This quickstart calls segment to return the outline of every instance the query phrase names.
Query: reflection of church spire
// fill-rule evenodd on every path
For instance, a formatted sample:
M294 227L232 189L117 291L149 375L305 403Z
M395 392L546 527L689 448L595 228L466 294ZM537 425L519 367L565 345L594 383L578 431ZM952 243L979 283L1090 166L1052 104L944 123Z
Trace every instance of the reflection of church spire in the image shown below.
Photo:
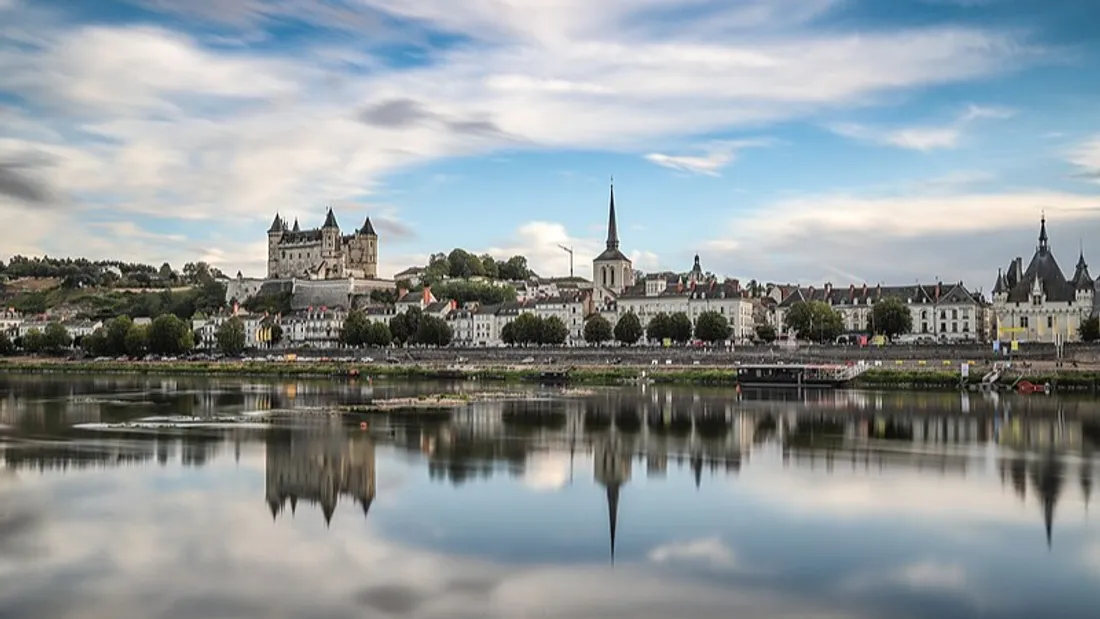
M290 498L290 501L292 516L296 514L297 496L293 494Z
M620 489L630 478L632 461L629 453L622 445L616 436L604 441L597 442L594 447L594 475L597 482L605 487L608 505L609 530L611 562L614 563L617 537L617 524Z
M610 553L611 563L614 565L618 506L619 496L619 484L608 485L606 491L607 495L609 519Z
M698 489L701 484L701 476L703 465L702 456L697 454L691 458L691 468L693 472L696 488Z

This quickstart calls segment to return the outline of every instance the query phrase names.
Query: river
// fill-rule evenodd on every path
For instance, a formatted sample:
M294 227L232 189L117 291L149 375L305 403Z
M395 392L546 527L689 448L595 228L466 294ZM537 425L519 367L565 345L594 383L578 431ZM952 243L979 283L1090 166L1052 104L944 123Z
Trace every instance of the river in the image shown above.
M579 391L526 387L516 401L478 402L448 418L399 416L361 422L315 413L325 408L428 393L487 390L489 385L274 379L0 375L0 618L229 618L555 618L568 619L853 618L1096 617L1100 610L1100 515L1090 502L1100 440L1100 401L1073 397L943 393L745 392L640 385ZM265 424L208 424L198 427L115 424L183 415L216 420L275 410L302 411Z

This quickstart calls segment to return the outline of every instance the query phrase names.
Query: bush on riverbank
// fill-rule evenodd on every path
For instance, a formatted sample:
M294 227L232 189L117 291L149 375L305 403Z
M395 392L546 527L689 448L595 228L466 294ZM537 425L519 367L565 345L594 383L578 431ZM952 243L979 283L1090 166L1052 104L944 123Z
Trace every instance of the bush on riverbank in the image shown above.
M415 380L536 381L542 377L544 369L536 367L488 366L465 369L445 368L411 364L362 364L342 362L145 362L89 361L68 362L42 359L8 360L0 362L0 371L51 373L96 373L178 375L318 377L353 375ZM569 381L578 384L607 385L644 380L662 384L705 385L736 385L736 374L733 368L665 367L659 368L593 365L560 370ZM960 386L960 377L957 372L929 370L874 369L866 372L854 381L853 386L874 389L952 389ZM1026 379L1037 385L1049 383L1056 390L1096 390L1100 383L1100 372L1071 371L1031 376ZM968 386L981 383L981 376L973 373L967 380Z

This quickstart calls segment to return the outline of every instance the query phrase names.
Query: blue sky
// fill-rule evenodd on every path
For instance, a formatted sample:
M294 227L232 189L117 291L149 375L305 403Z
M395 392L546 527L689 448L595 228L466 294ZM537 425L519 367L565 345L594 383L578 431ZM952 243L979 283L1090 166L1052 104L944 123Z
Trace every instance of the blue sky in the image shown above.
M228 271L263 274L266 228L276 211L318 226L330 204L346 229L370 215L380 231L382 275L425 261L429 253L461 247L502 257L523 252L541 274L567 274L568 257L557 244L574 245L580 273L603 245L609 176L614 175L623 248L642 270L688 268L696 252L710 271L747 280L840 284L959 280L988 291L1000 266L1033 250L1041 211L1046 210L1055 253L1069 270L1082 244L1087 258L1100 259L1100 31L1100 5L1086 0L571 0L188 0L0 0L0 216L0 259L15 254L79 255L174 263L205 259Z

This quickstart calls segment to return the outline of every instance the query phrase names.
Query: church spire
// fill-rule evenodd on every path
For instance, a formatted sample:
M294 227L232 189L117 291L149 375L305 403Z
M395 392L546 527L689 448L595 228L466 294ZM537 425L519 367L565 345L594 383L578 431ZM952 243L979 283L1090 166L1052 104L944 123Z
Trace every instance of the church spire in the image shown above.
M617 250L619 247L619 240L617 230L614 195L613 178L612 178L610 188L609 215L608 231L606 245L607 250Z
M1039 251L1045 253L1048 249L1048 238L1046 226L1045 211L1044 211L1041 217L1041 227L1039 237Z

